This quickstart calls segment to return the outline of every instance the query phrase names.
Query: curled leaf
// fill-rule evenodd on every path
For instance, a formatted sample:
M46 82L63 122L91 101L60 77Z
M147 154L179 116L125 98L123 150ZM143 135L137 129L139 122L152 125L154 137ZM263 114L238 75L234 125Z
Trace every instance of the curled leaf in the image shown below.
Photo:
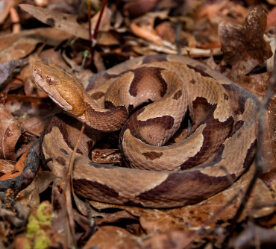
M250 72L253 68L264 63L264 61L272 56L272 52L269 44L264 40L264 34L266 27L267 20L267 16L264 10L260 8L256 8L251 11L247 17L246 17L244 25L234 25L230 23L224 22L220 23L219 28L219 34L222 44L222 50L224 54L224 59L226 63L232 65L233 71L231 77L235 79Z

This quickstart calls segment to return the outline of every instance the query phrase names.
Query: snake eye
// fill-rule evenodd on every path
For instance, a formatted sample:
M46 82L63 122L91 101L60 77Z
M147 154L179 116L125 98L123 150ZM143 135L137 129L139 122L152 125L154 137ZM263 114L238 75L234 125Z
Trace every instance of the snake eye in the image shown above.
M46 78L46 82L50 85L54 85L55 83L55 82L54 78L47 76Z

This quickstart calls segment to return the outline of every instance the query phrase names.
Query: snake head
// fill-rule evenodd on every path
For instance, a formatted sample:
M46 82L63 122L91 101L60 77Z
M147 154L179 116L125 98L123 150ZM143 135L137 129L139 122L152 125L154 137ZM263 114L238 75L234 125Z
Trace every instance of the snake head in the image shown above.
M45 91L52 100L64 110L74 116L79 116L83 114L86 109L84 100L84 96L85 92L83 87L81 83L73 76L68 73L58 66L53 64L48 64L41 61L35 61L32 66L33 70L33 76L36 83L41 89Z

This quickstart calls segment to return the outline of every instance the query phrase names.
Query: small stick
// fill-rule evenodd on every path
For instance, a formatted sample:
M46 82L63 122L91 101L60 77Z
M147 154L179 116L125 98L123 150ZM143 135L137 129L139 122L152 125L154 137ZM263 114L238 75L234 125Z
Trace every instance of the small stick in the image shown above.
M72 200L71 197L71 191L73 187L72 177L73 167L75 157L77 149L83 133L84 132L85 124L82 124L78 139L75 146L69 161L68 172L67 185L66 183L65 190L66 202L68 219L69 219L71 237L71 241L69 243L75 247L73 248L76 248L75 233L74 219L72 214L73 214Z
M99 17L97 21L96 26L94 30L91 30L91 21L90 19L88 20L90 25L89 30L91 46L91 58L93 62L94 60L94 51L95 51L94 47L96 46L97 38L98 31L100 23L102 18L103 12L107 3L107 0L103 0L103 1ZM89 0L88 0L89 2L91 1ZM88 17L89 19L89 14Z
M89 37L90 47L89 45L90 51L91 56L93 52L92 44L92 40L91 27L91 4L90 0L87 0L88 14L88 25L89 33Z
M15 8L14 7L10 9L10 17L13 24L12 33L19 33L21 30L20 19L18 14Z

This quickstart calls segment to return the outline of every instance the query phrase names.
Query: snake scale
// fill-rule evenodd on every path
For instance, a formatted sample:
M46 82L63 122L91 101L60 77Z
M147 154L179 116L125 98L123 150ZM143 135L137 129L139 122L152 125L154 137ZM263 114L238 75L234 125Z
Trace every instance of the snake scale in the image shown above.
M231 185L246 169L254 157L256 149L256 126L257 100L251 93L238 86L218 72L195 60L179 56L167 55L151 55L132 59L92 77L86 89L77 79L57 66L38 61L33 64L33 73L36 84L42 89L67 113L95 130L110 132L121 129L120 136L120 145L126 167L111 166L94 163L85 155L78 153L75 159L72 179L75 192L83 197L107 203L155 208L171 208L196 203L221 191ZM72 151L72 146L68 144L70 132L64 132L62 127L53 121L45 132L42 144L42 152L46 161L66 165L65 157ZM183 139L174 144L170 139L183 124L183 120L189 116L190 122Z

